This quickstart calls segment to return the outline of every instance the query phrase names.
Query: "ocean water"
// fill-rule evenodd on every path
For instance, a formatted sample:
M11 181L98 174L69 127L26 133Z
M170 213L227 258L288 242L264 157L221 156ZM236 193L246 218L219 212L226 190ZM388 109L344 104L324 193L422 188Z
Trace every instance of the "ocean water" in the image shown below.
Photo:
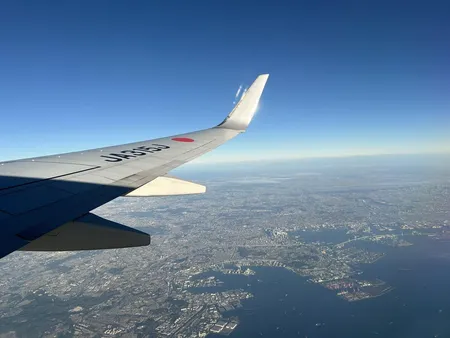
M230 336L232 338L265 337L306 337L310 338L329 337L396 337L420 338L427 337L450 337L450 242L438 241L426 238L415 238L414 246L386 249L388 255L375 263L362 266L363 272L362 278L380 278L396 288L389 293L379 297L356 302L348 302L335 296L335 292L314 284L308 283L306 279L282 268L255 267L256 275L247 277L243 276L216 274L224 283L223 287L215 290L239 288L252 292L256 297L243 302L244 308L225 313L228 316L239 316L240 324Z

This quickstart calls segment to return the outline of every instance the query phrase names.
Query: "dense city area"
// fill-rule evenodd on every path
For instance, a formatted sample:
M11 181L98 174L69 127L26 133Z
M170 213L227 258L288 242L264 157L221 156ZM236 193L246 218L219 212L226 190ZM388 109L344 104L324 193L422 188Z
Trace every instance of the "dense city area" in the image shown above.
M449 238L450 174L446 167L421 165L421 163L394 165L384 158L382 164L337 161L333 166L323 163L298 162L281 165L253 165L228 171L193 174L188 170L177 174L205 184L208 188L206 195L157 198L120 198L94 211L103 217L149 232L153 236L150 247L104 251L42 253L16 252L0 261L0 337L56 337L121 337L202 337L213 333L227 335L239 326L239 318L227 314L243 305L255 295L246 290L225 288L216 273L255 277L255 267L262 266L286 269L304 278L306 283L316 284L335 293L343 301L367 301L391 291L395 287L380 279L367 279L364 275L364 267L382 259L392 251L413 245L415 237L426 237L435 240Z

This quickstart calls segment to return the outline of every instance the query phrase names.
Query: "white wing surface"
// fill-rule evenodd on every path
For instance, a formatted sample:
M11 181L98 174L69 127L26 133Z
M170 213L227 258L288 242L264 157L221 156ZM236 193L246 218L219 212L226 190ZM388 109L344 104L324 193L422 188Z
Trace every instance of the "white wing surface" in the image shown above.
M166 175L169 171L210 151L246 130L256 110L269 75L265 74L259 76L233 110L221 124L213 128L169 137L98 149L0 163L0 258L16 250L49 251L103 249L148 245L151 237L145 233L105 219L90 213L94 209L120 196L154 196L197 193L204 192L204 187L191 182L187 182Z

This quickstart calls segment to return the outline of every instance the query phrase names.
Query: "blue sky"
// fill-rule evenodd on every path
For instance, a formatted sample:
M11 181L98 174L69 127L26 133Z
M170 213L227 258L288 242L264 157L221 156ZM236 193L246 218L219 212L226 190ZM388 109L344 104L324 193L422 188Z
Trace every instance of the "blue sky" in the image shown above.
M0 128L1 160L5 160L105 146L176 134L209 127L219 123L231 110L235 92L240 84L249 85L259 73L271 73L261 108L247 133L201 159L208 162L254 159L339 156L363 154L443 152L450 151L450 49L447 42L450 35L449 3L428 1L419 3L396 1L320 1L231 1L11 1L0 2Z

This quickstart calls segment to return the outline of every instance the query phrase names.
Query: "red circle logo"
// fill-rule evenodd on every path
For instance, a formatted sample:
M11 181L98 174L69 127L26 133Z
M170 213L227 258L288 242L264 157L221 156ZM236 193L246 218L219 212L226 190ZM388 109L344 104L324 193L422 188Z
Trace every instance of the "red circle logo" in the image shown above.
M174 138L171 139L178 142L194 142L194 140L190 138L178 137Z

